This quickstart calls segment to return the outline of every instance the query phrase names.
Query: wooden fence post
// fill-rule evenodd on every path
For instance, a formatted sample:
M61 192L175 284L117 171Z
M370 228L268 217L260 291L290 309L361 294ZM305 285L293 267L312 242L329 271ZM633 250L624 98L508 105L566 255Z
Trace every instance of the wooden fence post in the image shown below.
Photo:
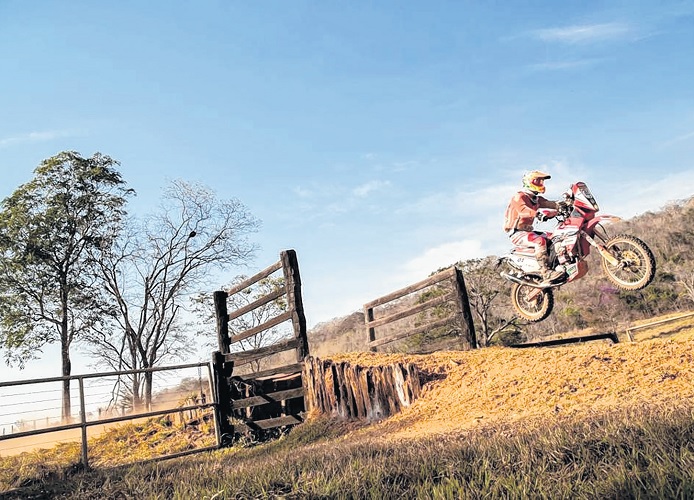
M462 333L465 337L471 348L475 349L478 348L475 330L466 287L462 271L455 266L455 282L457 306L461 315L461 327L463 331Z
M309 357L304 364L305 388L305 398L307 409L325 414L350 419L354 418L372 421L392 415L413 404L421 391L420 374L416 365L412 364L393 363L389 365L365 367L344 362L336 362Z
M367 329L368 331L368 341L370 346L369 350L372 352L377 352L377 347L370 344L376 340L375 335L375 328L369 325ZM367 325L374 321L374 316L373 307L364 306L364 313L365 321Z
M228 325L229 319L226 300L228 296L227 292L223 291L214 291L214 301L217 325L217 334L219 351L224 354L228 354L230 351L230 341Z
M301 282L296 252L292 250L281 251L280 256L282 264L288 305L292 321L294 336L298 341L296 352L296 358L297 362L301 362L308 356L309 350L307 335L307 329L301 293Z
M222 447L227 445L233 441L234 432L234 428L229 419L232 414L232 406L230 384L230 378L233 372L234 361L225 361L225 356L221 352L217 351L212 354L212 363L216 403L215 407L216 417L215 422L217 426L218 447Z

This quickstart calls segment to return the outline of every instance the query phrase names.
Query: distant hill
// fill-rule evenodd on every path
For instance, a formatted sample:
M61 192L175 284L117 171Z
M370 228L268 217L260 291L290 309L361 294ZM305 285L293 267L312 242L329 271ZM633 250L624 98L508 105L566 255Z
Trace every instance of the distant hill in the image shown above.
M332 354L343 352L364 351L367 340L367 336L364 326L364 316L363 312L355 312L346 316L335 318L329 321L318 324L308 332L308 337L311 354L315 356L322 357Z

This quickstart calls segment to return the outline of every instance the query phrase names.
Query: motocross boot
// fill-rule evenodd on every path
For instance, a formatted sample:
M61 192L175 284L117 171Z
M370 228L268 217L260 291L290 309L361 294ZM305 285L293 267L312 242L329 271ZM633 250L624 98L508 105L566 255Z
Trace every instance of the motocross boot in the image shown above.
M562 271L551 269L549 268L547 260L548 260L547 256L542 254L538 256L538 261L540 265L540 271L543 281L540 283L543 285L548 285L553 284L562 278L563 278L565 273Z

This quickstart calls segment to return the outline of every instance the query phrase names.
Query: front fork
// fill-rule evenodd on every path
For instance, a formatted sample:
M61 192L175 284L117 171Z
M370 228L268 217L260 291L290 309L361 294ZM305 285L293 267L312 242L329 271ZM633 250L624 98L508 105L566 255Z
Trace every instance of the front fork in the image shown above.
M596 242L594 238L587 234L588 233L583 232L583 236L584 236L591 246L595 247L603 258L609 262L612 266L616 266L619 264L619 260L612 255L604 246Z

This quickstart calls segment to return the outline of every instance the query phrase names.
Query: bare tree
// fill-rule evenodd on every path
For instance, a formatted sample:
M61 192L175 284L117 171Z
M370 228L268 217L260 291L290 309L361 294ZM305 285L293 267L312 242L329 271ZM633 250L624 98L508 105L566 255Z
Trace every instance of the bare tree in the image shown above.
M208 188L175 180L166 191L159 211L126 234L114 247L100 256L101 269L107 292L115 299L117 306L115 317L117 334L108 331L96 332L92 338L92 351L106 363L116 369L150 369L166 360L182 356L190 346L190 336L186 329L184 314L190 295L208 280L211 272L237 265L246 265L253 256L255 248L247 239L249 233L256 231L259 223L238 199L219 200ZM152 397L152 372L129 375L134 407L139 408L143 402L149 408Z
M501 304L500 301L508 301L509 293L508 286L496 270L496 257L491 257L467 260L459 263L458 267L463 271L467 287L469 303L475 318L477 338L480 347L488 346L495 336L505 331L518 331L519 320L515 315L503 313L507 308L505 304Z
M684 290L687 297L690 301L694 302L694 265L689 265L684 267L678 271L676 283Z

